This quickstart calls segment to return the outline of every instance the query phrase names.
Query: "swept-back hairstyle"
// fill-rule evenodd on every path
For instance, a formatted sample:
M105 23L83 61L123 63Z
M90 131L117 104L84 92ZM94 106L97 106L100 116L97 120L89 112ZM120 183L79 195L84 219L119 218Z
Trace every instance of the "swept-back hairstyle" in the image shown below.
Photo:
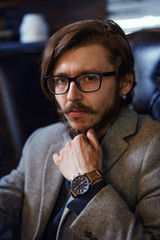
M45 95L48 99L52 100L54 99L54 95L50 93L47 87L46 83L43 78L48 75L52 75L55 66L59 58L66 52L72 49L93 44L101 44L106 51L109 55L108 61L113 65L117 73L117 82L127 73L132 73L134 77L134 62L132 54L131 48L125 34L121 28L114 21L110 20L103 21L99 20L84 20L66 26L62 28L52 35L47 44L43 52L41 70L41 86ZM131 104L132 98L132 89L127 95L126 102Z

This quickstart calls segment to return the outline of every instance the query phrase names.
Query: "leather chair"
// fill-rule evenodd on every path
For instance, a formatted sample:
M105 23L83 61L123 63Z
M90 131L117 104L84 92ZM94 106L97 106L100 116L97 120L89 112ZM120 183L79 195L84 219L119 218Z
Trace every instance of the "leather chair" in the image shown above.
M54 105L45 98L40 86L40 71L41 55L44 45L32 44L28 44L24 45L18 44L19 45L7 43L3 49L3 44L0 45L0 177L9 173L14 168L17 166L21 153L22 148L26 140L33 131L38 128L52 123L57 121L57 116Z
M7 172L5 168L11 169L15 167L18 162L18 157L20 154L20 150L22 146L21 143L22 143L21 139L19 126L17 117L12 99L13 95L12 97L10 86L8 84L7 77L1 67L0 69L0 110L1 108L0 115L0 165L0 175L4 174L3 173L3 172Z
M135 65L136 81L137 83L135 88L133 101L132 103L133 109L139 113L143 114L147 114L151 115L154 120L160 121L160 28L154 29L148 29L135 32L128 35L128 39L131 45L135 61Z

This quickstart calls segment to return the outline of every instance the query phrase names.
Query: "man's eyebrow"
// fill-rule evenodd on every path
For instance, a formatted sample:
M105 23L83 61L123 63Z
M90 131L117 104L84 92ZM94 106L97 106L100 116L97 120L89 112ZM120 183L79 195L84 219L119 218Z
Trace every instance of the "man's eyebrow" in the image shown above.
M87 70L79 72L79 74L83 74L95 72L102 72L100 71L93 69L95 70Z
M83 70L85 71L81 71L79 72L75 75L72 77L76 76L83 74L85 74L95 72L101 72L103 71L93 70ZM56 72L58 73L54 73L53 75L58 76L62 76L71 77L70 75L64 72Z
M54 76L67 76L65 77L70 76L66 73L62 72L59 72L51 74Z

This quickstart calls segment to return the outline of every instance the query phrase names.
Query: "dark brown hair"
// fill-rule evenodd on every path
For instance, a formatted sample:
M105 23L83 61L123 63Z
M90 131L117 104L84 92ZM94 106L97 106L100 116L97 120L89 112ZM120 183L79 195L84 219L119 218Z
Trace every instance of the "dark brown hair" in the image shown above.
M115 67L117 74L117 82L127 73L132 73L134 77L134 62L132 53L131 48L124 32L114 21L110 20L103 21L99 20L86 20L73 23L62 28L52 35L47 44L44 50L42 58L41 73L41 85L44 93L48 99L53 100L54 96L49 91L43 78L48 75L52 75L55 65L58 60L66 51L76 48L93 44L99 44L103 46L105 50L109 53L109 60L111 64ZM132 89L127 95L126 102L131 104L132 98Z

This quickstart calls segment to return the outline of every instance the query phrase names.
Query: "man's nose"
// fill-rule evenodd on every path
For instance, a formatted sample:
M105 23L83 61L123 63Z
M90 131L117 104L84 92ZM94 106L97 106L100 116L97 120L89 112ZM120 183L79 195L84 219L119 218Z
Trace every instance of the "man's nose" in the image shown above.
M67 93L67 97L68 101L71 101L82 100L83 96L83 94L80 90L76 85L75 82L71 82L70 84L69 91Z

